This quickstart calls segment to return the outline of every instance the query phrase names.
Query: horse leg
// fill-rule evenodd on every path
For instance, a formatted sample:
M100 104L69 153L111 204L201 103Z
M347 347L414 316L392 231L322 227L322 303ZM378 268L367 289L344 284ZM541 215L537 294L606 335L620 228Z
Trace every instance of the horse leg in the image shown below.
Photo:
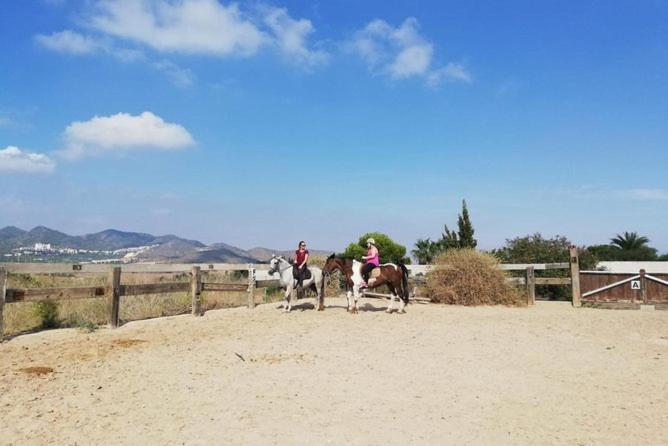
M405 304L404 300L400 298L399 301L399 308L398 312L402 314L406 313L405 308L406 302Z
M353 296L354 302L352 310L353 315L354 314L358 313L358 300L360 295L359 290L359 285L354 285L353 288Z
M348 312L352 312L352 291L348 290L346 293L347 302L348 306L347 310Z
M285 295L284 312L287 313L291 311L291 302L292 286L288 285L286 289Z
M317 281L312 284L312 289L315 291L316 295L316 302L315 307L318 311L322 311L324 308L322 295L321 290L320 286L319 288Z
M406 303L404 300L404 295L408 295L408 290L404 289L402 284L402 287L398 290L400 294L399 295L399 308L398 313L402 314L406 313L405 309Z
M393 312L394 308L394 302L396 295L395 296L396 290L392 287L390 287L390 302L386 311L388 314Z

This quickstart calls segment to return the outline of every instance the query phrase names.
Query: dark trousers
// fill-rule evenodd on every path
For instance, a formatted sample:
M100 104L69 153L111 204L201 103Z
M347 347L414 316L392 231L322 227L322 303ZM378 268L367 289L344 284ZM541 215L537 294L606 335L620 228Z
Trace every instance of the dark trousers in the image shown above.
M305 271L306 269L306 265L300 268L296 265L294 265L293 268L293 277L298 280L297 281L297 286L299 287L303 287L303 283Z
M369 277L369 275L371 272L376 266L372 264L367 263L362 267L361 272L362 276L364 279L364 281L368 283Z

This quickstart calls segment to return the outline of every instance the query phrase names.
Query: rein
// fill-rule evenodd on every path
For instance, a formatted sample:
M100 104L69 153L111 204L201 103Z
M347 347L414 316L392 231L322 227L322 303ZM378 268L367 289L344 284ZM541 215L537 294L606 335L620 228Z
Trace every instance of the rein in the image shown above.
M272 275L274 271L275 272L278 272L279 274L293 267L293 265L290 265L288 262L288 266L286 268L282 269L279 268L281 267L277 267L277 269L272 272L271 270L269 271ZM279 264L280 266L280 262L279 260Z

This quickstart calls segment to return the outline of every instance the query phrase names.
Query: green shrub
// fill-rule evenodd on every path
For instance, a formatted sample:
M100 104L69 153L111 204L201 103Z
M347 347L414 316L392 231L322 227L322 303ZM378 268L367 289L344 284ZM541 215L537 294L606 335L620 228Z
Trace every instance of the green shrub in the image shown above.
M58 305L57 301L47 300L36 302L33 309L35 316L39 319L41 328L55 328L59 326L58 315Z

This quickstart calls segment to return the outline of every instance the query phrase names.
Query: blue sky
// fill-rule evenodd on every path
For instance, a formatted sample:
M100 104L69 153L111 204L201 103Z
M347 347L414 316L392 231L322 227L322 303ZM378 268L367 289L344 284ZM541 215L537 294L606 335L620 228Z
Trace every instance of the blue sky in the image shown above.
M631 229L649 237L660 251L668 252L668 26L668 2L660 0L612 1L426 1L230 2L211 0L165 0L109 1L36 0L3 3L0 25L0 224L28 228L41 224L77 234L113 228L154 233L172 233L206 242L223 241L247 248L260 245L285 249L306 238L314 248L339 249L366 231L378 230L410 246L418 237L439 237L444 223L454 226L463 198L467 200L481 248L500 247L506 238L537 232L566 235L578 244L605 243L616 233Z

